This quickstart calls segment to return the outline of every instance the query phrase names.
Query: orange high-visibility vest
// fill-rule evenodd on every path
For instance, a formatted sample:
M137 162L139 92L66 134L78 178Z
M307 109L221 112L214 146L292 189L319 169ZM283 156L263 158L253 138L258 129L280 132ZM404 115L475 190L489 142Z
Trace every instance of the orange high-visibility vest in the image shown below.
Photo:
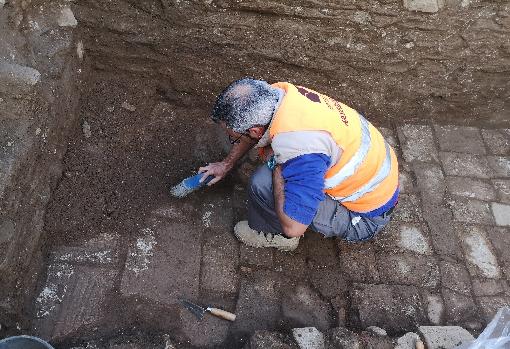
M280 82L271 85L285 90L285 94L278 109L273 117L269 131L271 139L276 135L284 132L301 131L327 131L342 150L342 154L339 160L325 173L325 193L342 204L351 211L363 213L378 209L391 199L398 187L398 163L394 151L384 139L380 132L357 111L329 97L309 89L293 85L289 83Z

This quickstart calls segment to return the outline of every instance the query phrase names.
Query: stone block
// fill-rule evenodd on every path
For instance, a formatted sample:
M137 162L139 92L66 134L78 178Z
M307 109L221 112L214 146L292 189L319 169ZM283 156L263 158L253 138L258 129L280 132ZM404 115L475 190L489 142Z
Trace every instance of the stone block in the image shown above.
M320 268L316 267L312 268L309 266L307 273L309 281L313 288L317 290L325 299L331 299L346 292L348 290L349 286L343 271L341 267L338 265L334 267Z
M486 154L485 146L478 128L472 127L448 125L443 126L441 125L436 125L434 126L438 140L440 149L444 151L462 153L466 153L478 155L482 155Z
M415 11L429 13L435 13L439 11L439 10L442 6L442 2L441 2L437 0L404 0L404 6L407 10L411 11Z
M416 176L417 182L417 186L424 200L431 203L442 203L445 194L446 186L443 174L441 168L437 165L434 164L418 163L413 164L413 169Z
M201 254L201 231L196 226L173 222L162 221L155 229L144 228L134 243L129 249L120 289L123 296L141 297L169 305L176 304L179 298L194 299L198 297Z
M493 180L492 182L496 190L498 201L502 203L509 204L510 204L510 180Z
M471 283L468 271L464 265L456 262L450 261L441 261L440 266L442 286L447 289L463 295L471 295Z
M83 329L92 329L104 321L106 314L106 297L112 290L117 272L109 268L86 266L72 266L63 262L49 265L46 283L36 300L36 319L33 326L35 331L40 337L55 340L62 340L71 336L77 331Z
M486 278L500 278L501 272L496 257L492 251L492 247L487 238L485 231L478 227L474 226L468 226L466 227L459 227L458 232L465 254L469 272L473 276L478 276Z
M463 198L458 197L448 201L449 206L450 206L454 216L454 220L460 222L478 224L483 224L490 225L494 223L494 220L488 203L486 202L473 199Z
M414 253L424 255L428 255L432 254L432 250L430 240L427 233L427 228L425 224L419 223L411 223L391 222L376 238L374 241L379 248L389 252L403 252Z
M502 177L506 178L510 177L510 157L494 156L488 156L487 159L489 165L493 172L494 177Z
M332 317L333 311L329 303L322 300L319 294L306 285L301 284L296 286L294 289L286 291L288 292L282 300L282 313L286 324L289 324L293 327L305 327L316 326L320 331L325 331L333 325L333 319Z
M409 124L407 125L399 126L397 130L402 149L403 155L406 162L418 161L427 162L438 161L438 155L434 140L433 133L431 127L426 125L415 125Z
M469 154L462 154L446 152L440 152L440 156L443 167L447 176L465 176L485 179L493 177L493 172L489 166L489 163L486 157Z
M118 263L119 257L120 237L116 234L102 234L83 243L79 246L64 246L55 251L51 252L50 258L56 261L74 263L112 264Z
M510 295L510 290L508 284L505 280L486 279L474 278L472 281L473 289L473 293L477 296L492 296L503 295L507 294Z
M237 268L239 263L238 245L233 235L229 233L222 233L224 234L209 237L204 245L202 261L201 286L202 290L208 292L225 293L229 294L236 293L238 284Z
M292 329L292 333L294 338L300 349L325 349L325 342L324 335L314 327L306 327L304 328L296 328Z
M434 251L440 255L457 259L462 258L462 252L455 230L453 223L453 216L450 210L446 207L434 205L429 203L425 203L424 208L427 213L425 219L428 225L431 239Z
M242 279L236 308L236 313L237 317L232 329L233 333L252 333L258 330L267 330L275 328L278 320L281 316L280 297L279 289L283 279L280 274L268 272L256 272L249 276Z
M219 233L233 232L234 223L232 203L229 197L223 198L212 192L208 192L206 195L202 195L202 205L200 214L201 214L203 226Z
M400 195L398 204L395 209L393 214L393 218L395 221L410 222L415 222L422 221L423 219L422 211L419 196L412 194L403 194Z
M496 155L506 155L510 154L510 141L508 137L505 133L499 130L493 129L482 129L482 135L486 145L490 153Z
M249 265L271 267L273 264L273 250L266 248L255 248L251 247L241 244L240 247L240 263L243 265Z
M426 256L419 256L407 254L381 254L377 256L377 264L380 278L386 282L398 284L418 286L428 288L437 286L440 280L439 277L440 274L438 266L434 259Z
M506 307L510 306L510 297L506 296L500 296L498 297L478 297L477 299L480 305L480 308L482 313L483 319L486 324L490 322L496 314L501 307Z
M416 347L416 341L421 339L420 338L416 333L412 332L409 332L404 335L398 338L397 340L397 344L394 349L415 349Z
M464 197L487 201L491 201L495 199L495 192L493 187L491 184L481 180L464 177L447 177L447 184L448 190L450 194Z
M418 323L423 323L427 321L426 312L422 303L418 287L411 286L392 285L354 284L351 293L351 309L359 314L360 327L377 326L382 327L390 332L396 332L408 330Z
M33 68L26 66L19 65L14 63L2 62L0 65L0 80L6 83L11 84L18 86L32 86L37 84L40 80L41 75L39 71Z
M491 205L492 210L496 224L496 225L501 226L510 226L510 205L500 204L501 203L492 202Z
M377 283L379 280L379 274L376 265L375 253L376 253L375 249L369 245L362 246L362 244L351 244L341 241L339 243L340 253L339 257L342 271L344 272L349 280L356 282Z
M446 323L458 325L471 329L479 329L482 325L480 319L479 312L472 297L467 295L463 295L443 288L442 293L444 299Z
M466 344L474 340L474 337L466 330L461 327L455 326L421 326L417 328L419 332L423 337L427 348L431 349L454 348L462 344Z

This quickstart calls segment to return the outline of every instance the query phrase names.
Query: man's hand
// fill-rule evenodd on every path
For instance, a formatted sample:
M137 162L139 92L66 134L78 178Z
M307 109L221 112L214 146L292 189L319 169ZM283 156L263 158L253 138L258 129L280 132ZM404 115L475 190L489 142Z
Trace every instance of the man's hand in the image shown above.
M225 177L228 172L232 169L231 165L224 161L221 162L211 163L206 166L199 168L198 172L205 174L201 177L200 182L202 182L209 176L214 176L214 178L206 185L210 186L216 183Z

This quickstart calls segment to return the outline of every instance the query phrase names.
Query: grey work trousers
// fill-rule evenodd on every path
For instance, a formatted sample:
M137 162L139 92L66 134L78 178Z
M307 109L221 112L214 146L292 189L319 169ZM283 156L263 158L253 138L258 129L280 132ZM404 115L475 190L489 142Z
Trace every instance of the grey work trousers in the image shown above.
M391 217L385 214L374 217L361 217L357 213L350 211L338 202L334 200L330 197L326 195L326 199L320 203L318 210L309 227L314 231L322 234L326 237L330 237L337 236L346 240L354 242L359 241L365 241L371 239L389 223ZM248 192L249 196L248 205L248 224L252 229L281 235L283 231L275 210L272 180L272 172L265 164L256 170L251 177Z

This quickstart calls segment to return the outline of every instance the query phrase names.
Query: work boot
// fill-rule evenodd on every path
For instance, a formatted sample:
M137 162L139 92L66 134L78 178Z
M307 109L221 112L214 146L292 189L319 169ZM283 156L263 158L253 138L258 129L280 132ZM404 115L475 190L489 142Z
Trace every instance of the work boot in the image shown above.
M299 242L299 237L287 238L279 234L275 234L257 231L250 228L247 221L239 221L234 228L234 234L240 241L246 245L257 248L262 247L273 247L283 251L292 251L296 249Z

